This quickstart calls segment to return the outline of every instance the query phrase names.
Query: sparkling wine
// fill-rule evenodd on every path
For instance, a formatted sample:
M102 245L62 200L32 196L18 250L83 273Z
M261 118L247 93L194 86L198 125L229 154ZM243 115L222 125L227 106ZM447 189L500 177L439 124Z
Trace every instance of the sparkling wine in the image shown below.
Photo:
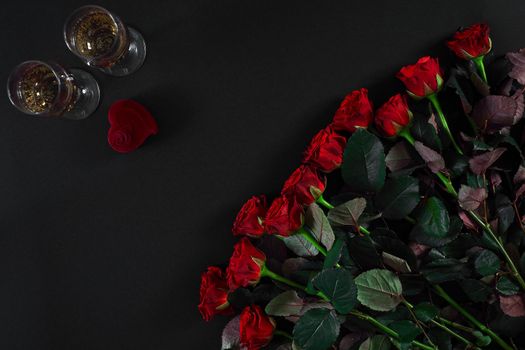
M58 81L55 75L51 69L44 65L37 65L26 71L19 81L19 90L22 102L28 110L34 113L41 113L49 110L56 99L58 94Z
M76 24L74 31L75 45L80 54L88 58L98 57L106 54L112 50L114 44L117 40L117 35L118 29L116 24L112 17L108 14L103 12L91 12L80 18Z

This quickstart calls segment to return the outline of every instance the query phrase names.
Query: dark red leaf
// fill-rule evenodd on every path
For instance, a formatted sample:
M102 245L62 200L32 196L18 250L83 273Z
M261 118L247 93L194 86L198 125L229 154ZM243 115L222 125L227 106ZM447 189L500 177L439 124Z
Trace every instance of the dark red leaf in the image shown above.
M500 306L503 312L507 315L511 317L521 317L525 316L525 300L522 294L515 294L517 295L507 296L500 295L499 298L500 302Z
M458 195L459 204L462 209L467 210L474 210L478 208L487 197L487 192L485 188L473 188L465 185L461 185Z
M415 148L418 153L423 159L427 165L433 173L437 173L445 168L445 163L443 157L437 152L418 141L416 141L414 145Z
M486 152L476 156L469 160L469 164L471 169L475 174L479 175L484 174L487 169L507 150L504 148L497 148L492 151Z

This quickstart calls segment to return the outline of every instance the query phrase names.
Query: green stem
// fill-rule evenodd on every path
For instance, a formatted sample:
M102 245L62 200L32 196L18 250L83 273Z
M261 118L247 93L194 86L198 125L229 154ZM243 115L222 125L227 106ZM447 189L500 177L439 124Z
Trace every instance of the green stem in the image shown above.
M455 337L471 348L474 349L478 349L475 345L467 339L462 336L458 334L441 323L442 319L438 317L439 322L433 319L431 321L434 325L440 328L451 335L451 336ZM414 318L416 317L415 316L411 310L415 308L412 304L405 300L403 300L403 302L410 312L413 317ZM418 324L419 326L419 321L416 321ZM453 323L451 322L447 320L448 322Z
M320 291L313 293L309 292L305 286L298 283L278 274L270 270L264 265L261 270L261 277L267 277L279 282L283 283L289 286L303 291L309 294L317 296L326 301L330 301L326 295Z
M290 340L293 340L293 336L286 332L281 330L277 330L277 328L274 332L274 335L281 336L286 338Z
M518 282L523 290L525 290L525 281L519 272L513 261L506 250L502 243L498 238L491 228L489 224L485 223L474 211L468 211L469 216L477 222L480 227L484 230L497 245L501 253L502 253L514 279Z
M393 330L374 318L368 315L356 310L350 312L350 314L357 317L370 323L379 329L384 333L394 338L398 339L399 337L398 333ZM422 349L427 350L435 350L436 348L424 344L418 341L413 341L412 344Z
M470 217L482 228L495 243L498 247L506 262L510 270L513 277L519 284L524 291L525 289L525 281L519 272L513 261L503 245L496 235L492 230L489 224L485 223L474 211L467 211ZM459 197L450 180L450 179L441 173L437 173L438 178L440 179L445 186L448 192L456 198Z
M267 277L277 281L288 285L292 287L303 291L311 295L317 296L325 301L330 302L330 299L323 293L319 291L315 292L309 291L305 286L295 282L270 270L264 265L261 269L261 277ZM395 331L384 325L373 317L359 311L355 310L350 312L350 314L367 321L375 326L384 332L384 333L397 339L400 337ZM427 350L436 350L433 348L417 341L413 341L412 344L422 349ZM284 334L278 333L282 336Z
M422 332L424 336L427 340L430 345L434 347L436 347L436 346L432 341L426 332L424 328L414 313L412 309L413 309L413 305L411 304L407 301L403 299L403 302L407 308L412 318L416 324L417 326Z
M438 316L437 319L441 322L449 326L453 327L457 329L468 333L471 334L475 331L474 329L449 320Z
M437 175L437 176L441 181L445 187L448 193L452 195L456 198L458 197L458 194L452 184L451 180L441 172L439 172L435 174Z
M415 141L413 137L410 132L409 128L407 127L405 128L404 128L399 132L399 136L401 136L407 140L411 145L414 145Z
M483 332L487 334L497 343L505 350L512 350L514 349L489 328L483 324L461 306L447 294L441 286L435 284L434 291L445 300L461 314L470 322Z
M427 97L435 108L441 122L442 126L447 134L453 145L458 154L463 155L463 153L456 142L451 132L444 114L442 110L438 99L436 94L432 94L427 96Z
M330 210L330 209L334 209L334 206L325 200L322 194L321 194L316 201L319 204Z
M301 235L317 249L322 255L326 256L327 252L326 248L321 245L312 234L303 227L302 227L295 233Z
M335 208L332 204L325 200L323 196L321 194L320 197L315 201L319 204L330 210ZM366 227L360 226L358 228L360 232L365 233L363 234L369 235L370 233L370 231L365 228Z
M488 84L488 81L485 69L484 62L484 56L482 55L472 59L481 75L482 79L484 80L484 82Z
M475 344L469 341L469 340L458 334L446 326L440 323L435 320L431 320L431 321L436 327L440 328L451 335L452 336L458 339L466 345L467 345L468 349L479 349L479 347L475 346Z

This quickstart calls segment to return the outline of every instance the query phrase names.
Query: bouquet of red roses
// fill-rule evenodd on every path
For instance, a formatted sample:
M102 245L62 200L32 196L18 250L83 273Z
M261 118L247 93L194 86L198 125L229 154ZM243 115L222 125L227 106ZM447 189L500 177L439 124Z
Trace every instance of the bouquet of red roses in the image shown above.
M445 75L436 58L424 57L400 70L397 76L406 86L406 94L396 94L375 111L365 89L356 90L346 96L329 125L315 135L305 152L302 162L285 183L280 196L268 204L265 196L254 196L243 205L233 226L233 234L240 237L226 269L211 266L202 276L199 310L206 321L217 315L235 315L225 328L222 337L222 349L384 350L389 349L525 349L525 196L524 129L525 50L494 59L485 70L485 57L492 49L488 25L477 24L455 33L447 45L461 60ZM337 184L342 179L343 184L331 188L330 202L326 201L327 178Z

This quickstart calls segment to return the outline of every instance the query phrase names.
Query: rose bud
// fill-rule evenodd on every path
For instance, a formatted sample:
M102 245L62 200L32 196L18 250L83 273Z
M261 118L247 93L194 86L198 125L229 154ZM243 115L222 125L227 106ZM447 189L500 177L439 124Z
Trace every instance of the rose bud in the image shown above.
M264 233L263 219L266 215L267 209L267 203L266 198L263 194L259 196L254 196L245 203L239 212L234 223L232 230L233 234L238 236L240 235L244 235L252 237L261 237Z
M265 224L266 232L270 234L275 234L280 236L287 237L293 234L303 226L304 216L304 209L295 197L281 196L273 201L267 213L265 220Z
M409 95L414 98L418 99L426 97L440 91L443 85L442 73L437 58L431 58L430 56L426 56L419 59L416 64L403 67L395 76L402 81L406 88Z
M246 306L240 315L240 324L239 328L240 340L241 345L247 348L247 350L258 350L269 344L273 337L276 326L275 322L271 317L267 316L261 308L258 305Z
M409 110L405 95L397 94L392 97L376 111L375 118L375 123L378 130L386 137L392 137L397 135L411 123L412 117L412 112Z
M225 274L219 267L211 266L201 275L200 296L200 302L198 308L204 320L208 321L212 319L213 316L218 315L229 315L233 313L233 310L228 301L228 292L229 290Z
M261 277L261 271L266 261L266 257L264 253L258 249L254 247L248 238L244 237L235 244L233 253L230 259L229 264L226 270L228 285L231 291L241 287L255 286L258 283Z
M326 173L331 172L340 167L343 159L343 154L346 143L346 138L337 134L330 125L316 134L310 143L304 154L303 163L309 164Z
M489 34L489 27L485 24L475 24L467 28L456 32L451 40L447 42L447 46L453 51L455 55L462 59L469 60L485 55L491 51L492 43Z
M367 128L373 118L373 109L372 104L368 98L368 91L365 87L347 94L334 116L332 126L337 131L344 131L352 133L355 132L356 128Z
M280 194L289 198L294 196L301 205L309 205L316 201L321 196L325 189L326 183L326 178L324 175L320 176L315 169L309 166L302 165L296 169L286 181Z
M108 132L108 143L114 150L121 153L125 153L133 151L143 144L148 137L157 133L158 131L157 123L149 111L141 104L133 100L128 99L126 100L120 100L112 104L108 113L108 120L110 124L110 128Z

